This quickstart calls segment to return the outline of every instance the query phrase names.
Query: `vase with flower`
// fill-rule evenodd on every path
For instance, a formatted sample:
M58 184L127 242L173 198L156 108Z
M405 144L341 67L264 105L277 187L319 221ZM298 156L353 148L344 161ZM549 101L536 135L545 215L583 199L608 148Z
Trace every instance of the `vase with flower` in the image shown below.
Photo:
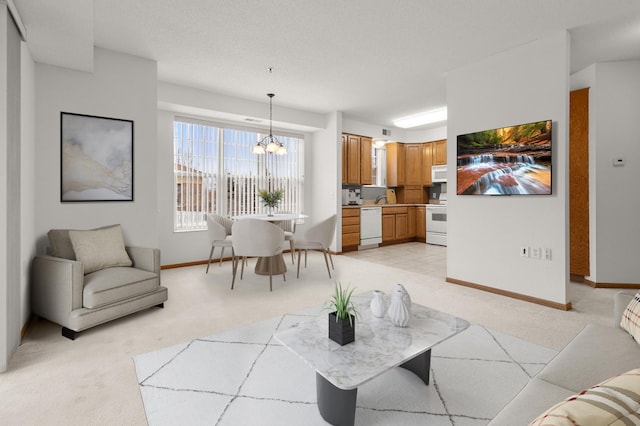
M263 205L268 207L269 211L268 216L273 216L273 212L274 208L278 206L284 194L284 190L278 189L274 191L269 191L264 189L259 191L258 195L262 199Z

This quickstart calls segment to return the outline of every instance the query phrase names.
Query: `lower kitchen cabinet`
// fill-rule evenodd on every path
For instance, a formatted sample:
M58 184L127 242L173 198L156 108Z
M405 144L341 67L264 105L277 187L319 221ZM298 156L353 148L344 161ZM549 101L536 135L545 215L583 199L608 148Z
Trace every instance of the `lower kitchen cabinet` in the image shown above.
M383 242L395 241L395 214L383 214L382 219L382 238Z
M408 225L407 224L408 237L411 238L415 238L416 234L416 207L408 207L407 217L407 221Z
M416 240L422 242L426 242L426 207L416 207Z
M415 237L415 207L383 207L382 226L382 237L383 243L390 243L408 241Z
M360 242L360 208L342 208L342 252L358 250L357 249Z

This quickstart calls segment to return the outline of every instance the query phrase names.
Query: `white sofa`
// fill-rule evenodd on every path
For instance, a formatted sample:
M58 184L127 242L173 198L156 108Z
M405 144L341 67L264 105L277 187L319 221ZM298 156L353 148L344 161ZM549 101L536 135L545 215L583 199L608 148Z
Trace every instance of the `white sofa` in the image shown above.
M508 405L504 407L489 424L495 426L526 425L560 401L589 388L609 378L640 367L640 344L633 339L630 334L619 326L623 311L636 293L620 292L614 295L614 316L613 327L591 324L587 325L551 362L536 375Z

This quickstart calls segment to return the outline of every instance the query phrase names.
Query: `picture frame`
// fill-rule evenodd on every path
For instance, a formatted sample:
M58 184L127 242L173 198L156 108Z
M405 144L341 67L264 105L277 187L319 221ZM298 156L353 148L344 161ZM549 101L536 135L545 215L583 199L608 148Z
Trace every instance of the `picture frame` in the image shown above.
M134 201L134 122L130 120L66 112L61 112L60 119L60 201L66 203L81 202Z

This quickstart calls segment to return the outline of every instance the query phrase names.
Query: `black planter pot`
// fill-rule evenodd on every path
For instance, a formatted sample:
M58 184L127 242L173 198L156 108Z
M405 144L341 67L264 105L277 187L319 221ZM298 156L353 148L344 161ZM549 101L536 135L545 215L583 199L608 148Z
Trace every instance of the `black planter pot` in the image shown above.
M328 322L329 338L337 343L341 345L345 345L354 341L355 339L355 316L351 315L351 324L349 318L340 319L336 320L336 313L333 312L328 315Z

